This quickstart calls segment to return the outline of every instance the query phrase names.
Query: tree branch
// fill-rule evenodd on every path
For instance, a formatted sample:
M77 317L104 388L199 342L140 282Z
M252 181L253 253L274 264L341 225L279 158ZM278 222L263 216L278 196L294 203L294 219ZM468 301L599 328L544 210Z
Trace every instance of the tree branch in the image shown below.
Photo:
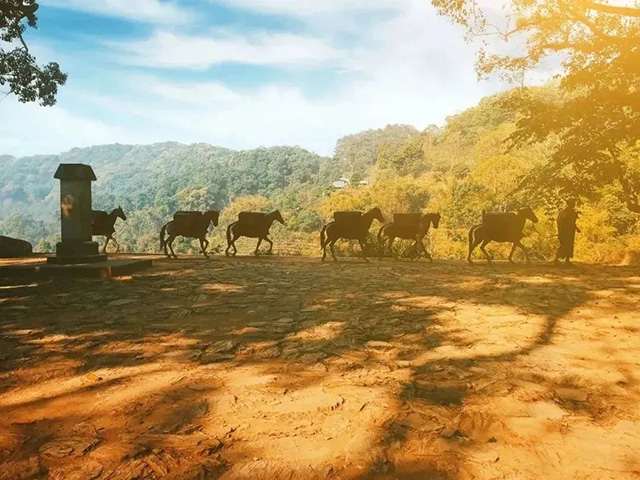
M18 37L24 48L27 53L29 53L29 49L27 45L21 32L19 32L18 35Z
M579 0L579 3L583 5L585 8L603 13L640 18L640 8L619 6L604 4L588 0Z
M574 8L575 6L561 0L559 2L560 10L572 19L581 23L587 27L593 34L602 40L610 43L613 42L618 42L620 39L616 36L609 35L605 33L588 18L583 10Z

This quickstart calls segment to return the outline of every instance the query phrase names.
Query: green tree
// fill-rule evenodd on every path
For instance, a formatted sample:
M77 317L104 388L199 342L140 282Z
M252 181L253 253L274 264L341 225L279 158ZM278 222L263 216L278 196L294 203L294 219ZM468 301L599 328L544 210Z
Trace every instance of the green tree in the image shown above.
M38 101L44 106L50 106L55 104L58 87L66 83L67 75L61 72L59 65L53 62L43 66L38 65L35 58L30 52L23 35L28 27L37 28L37 18L35 14L40 6L33 0L0 0L0 87L9 86L4 95L15 94L19 100L24 103ZM19 46L10 47L17 42Z
M28 241L33 244L37 244L41 239L47 236L49 232L45 224L42 220L37 220L30 216L18 215L13 215L0 223L0 234Z
M401 144L406 139L413 136L417 136L419 133L414 127L406 125L387 125L384 129L369 130L353 135L346 136L338 140L335 151L335 157L343 165L343 170L339 175L344 175L351 176L355 174L365 177L368 169L375 164L378 159L380 147L385 144Z

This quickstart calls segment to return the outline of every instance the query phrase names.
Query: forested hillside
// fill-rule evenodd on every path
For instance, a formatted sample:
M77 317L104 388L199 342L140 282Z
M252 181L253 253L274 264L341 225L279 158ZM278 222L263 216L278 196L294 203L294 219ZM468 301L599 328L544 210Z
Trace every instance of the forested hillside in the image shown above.
M159 228L179 209L199 210L222 209L221 227L232 221L242 209L282 210L288 226L273 228L277 253L317 254L319 229L335 210L381 207L386 216L402 211L440 211L444 218L440 230L432 234L432 247L438 257L462 258L466 247L466 230L478 221L482 210L506 210L527 204L535 208L542 221L526 241L541 257L552 257L555 246L554 216L568 195L579 196L582 234L578 236L578 259L597 261L618 261L625 250L640 245L638 215L626 210L620 185L613 183L589 188L549 181L546 189L530 190L522 180L544 169L558 145L556 137L511 149L510 136L516 128L517 114L509 107L514 91L483 99L477 106L447 119L444 127L431 126L423 131L404 125L393 125L344 137L337 142L334 158L321 157L298 147L276 147L237 152L204 144L187 145L166 143L145 146L109 145L74 150L60 155L19 158L0 156L0 233L29 240L41 250L51 250L58 231L58 185L52 176L59 163L89 163L99 179L94 185L94 208L109 210L121 204L129 217L126 223L118 221L116 235L125 251L157 252ZM554 84L529 90L528 94L548 101L564 102ZM338 191L331 187L332 181L344 176L352 180L352 186ZM211 232L215 246L224 244L224 227ZM626 151L625 160L633 169L638 165L637 151ZM180 241L180 251L191 250L191 241ZM365 178L370 186L355 186Z

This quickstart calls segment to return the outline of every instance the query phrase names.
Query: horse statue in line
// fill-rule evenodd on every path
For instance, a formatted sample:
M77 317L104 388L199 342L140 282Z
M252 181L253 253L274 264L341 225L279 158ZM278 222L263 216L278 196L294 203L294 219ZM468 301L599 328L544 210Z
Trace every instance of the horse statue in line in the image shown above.
M431 226L437 230L442 216L438 213L430 213L428 214L403 214L397 215L393 222L383 225L378 232L379 255L382 257L384 253L386 244L390 254L393 254L392 244L396 238L415 241L414 246L419 256L418 246L429 261L433 261L432 257L426 249L423 242L424 237L428 234ZM402 217L405 216L409 217L406 225L402 223Z
M114 225L118 217L119 218L126 222L127 218L122 208L119 206L118 208L113 210L109 213L105 211L100 211L92 210L92 236L105 236L106 240L101 253L106 253L107 246L111 240L116 244L116 254L119 250L119 244L113 236L115 232Z
M272 254L273 243L268 236L272 225L275 220L285 226L284 220L279 210L277 210L269 213L253 212L240 212L237 221L229 225L227 229L227 241L228 245L225 251L226 256L234 256L238 253L235 243L240 237L258 238L258 241L253 255L258 255L261 244L263 240L269 243L268 255Z
M218 226L220 211L210 210L205 212L189 211L182 211L174 213L174 219L163 226L160 232L160 247L169 258L177 258L172 246L173 242L177 236L181 236L189 238L195 238L200 241L201 251L205 257L208 257L207 250L209 243L206 237L210 224L213 223L214 227ZM167 250L167 246L171 252L171 256Z
M511 243L513 244L508 260L513 263L512 258L517 246L524 252L527 264L531 264L527 249L522 245L521 240L524 236L524 227L527 219L534 223L538 223L538 218L530 207L525 207L516 212L494 213L488 213L482 212L482 223L471 228L469 232L469 251L467 261L472 264L471 256L473 251L479 244L481 250L490 264L492 260L492 256L486 251L485 247L492 241L503 243Z
M334 213L334 220L323 227L320 237L320 244L323 252L322 261L325 261L327 254L327 247L329 245L334 262L338 260L335 254L334 246L338 239L357 240L361 248L363 259L368 262L365 251L365 245L369 230L374 219L382 223L385 221L380 208L376 207L363 214L359 212L338 212Z

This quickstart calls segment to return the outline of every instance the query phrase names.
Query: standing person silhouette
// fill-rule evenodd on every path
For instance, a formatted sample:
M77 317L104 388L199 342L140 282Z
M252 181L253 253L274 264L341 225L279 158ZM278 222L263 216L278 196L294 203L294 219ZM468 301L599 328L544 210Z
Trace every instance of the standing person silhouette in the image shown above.
M573 197L567 200L567 206L558 214L557 222L559 245L553 264L560 265L560 259L565 259L565 264L570 265L570 260L574 254L575 233L581 233L581 230L577 227L576 222L578 217L578 213L575 209L576 200Z

